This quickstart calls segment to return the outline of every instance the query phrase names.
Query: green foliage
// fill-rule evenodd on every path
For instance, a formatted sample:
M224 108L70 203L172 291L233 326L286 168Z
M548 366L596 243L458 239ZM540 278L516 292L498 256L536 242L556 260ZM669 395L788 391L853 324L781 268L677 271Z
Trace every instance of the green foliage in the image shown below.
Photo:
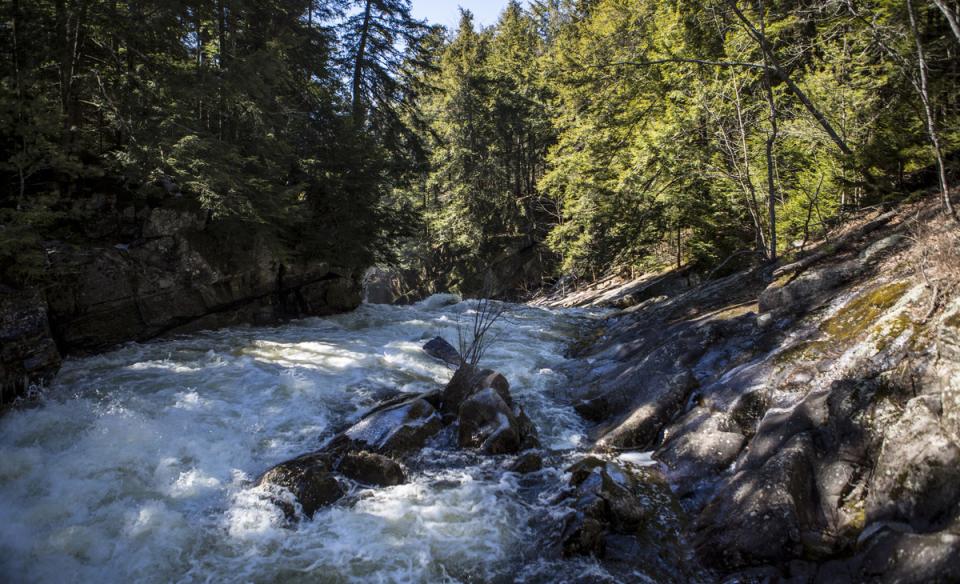
M182 198L206 208L212 218L270 234L301 254L359 265L429 255L447 283L477 288L491 267L522 250L535 249L547 269L590 278L612 270L655 270L680 263L711 269L738 252L781 251L821 237L853 210L899 197L903 191L930 185L935 148L925 111L931 111L941 150L949 155L960 139L958 44L941 12L931 3L913 2L919 28L914 33L905 3L889 0L847 2L639 0L541 0L509 3L495 26L479 30L467 12L454 32L412 20L409 0L116 0L11 0L2 5L0 84L0 270L4 278L31 279L43 273L42 240L59 237L84 221L77 201L110 187L164 204ZM923 108L917 40L925 53L930 82Z
M845 3L835 3L615 0L575 1L543 0L526 11L511 3L496 26L476 32L468 16L444 46L434 93L420 102L431 122L424 134L434 154L425 185L431 194L425 206L435 246L460 248L481 256L493 236L526 231L558 254L562 272L590 277L621 268L652 270L683 262L711 269L738 251L768 252L771 233L776 233L779 252L821 237L854 209L902 195L904 175L934 163L912 78L916 78L915 47L903 5L885 0L857 4L857 15ZM931 98L941 109L942 141L955 146L959 120L957 50L946 23L932 6L918 2L934 85ZM523 153L500 147L504 127L534 135L545 148L534 156L535 184L512 192L504 186L515 168L531 161ZM771 72L778 133L768 161L767 144L773 126L763 67L776 62L793 85ZM539 215L516 202L536 199ZM766 55L756 33L764 35L771 49ZM768 206L771 195L777 218L772 226ZM772 196L767 174L768 162L773 174Z
M63 237L78 218L75 202L107 188L151 197L152 204L183 204L163 198L194 200L216 220L240 222L253 231L267 232L305 255L363 266L391 254L387 237L397 231L400 217L385 198L412 164L403 154L396 128L382 123L356 124L351 111L351 87L344 80L352 69L355 3L345 0L201 0L185 3L166 0L99 2L75 0L16 0L2 4L4 58L0 67L0 212L4 221L0 255L6 277L37 270L40 240ZM363 86L372 101L370 119L382 119L403 97L387 85L396 82L404 50L389 33L402 29L410 46L419 30L405 0L378 1L378 23L365 60L370 83Z

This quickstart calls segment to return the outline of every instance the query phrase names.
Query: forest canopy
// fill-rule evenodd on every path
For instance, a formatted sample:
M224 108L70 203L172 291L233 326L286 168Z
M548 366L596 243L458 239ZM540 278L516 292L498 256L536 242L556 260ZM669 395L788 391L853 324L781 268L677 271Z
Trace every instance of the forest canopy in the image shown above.
M408 0L14 0L3 4L0 143L4 151L0 173L0 270L31 275L39 243L83 220L72 201L103 189L121 189L141 198L181 197L201 205L213 220L255 226L302 253L325 255L360 265L399 262L422 271L430 264L439 287L477 288L484 272L519 250L537 250L542 282L566 274L588 279L612 270L654 270L676 264L713 268L733 256L773 258L821 237L856 210L897 200L924 189L937 192L946 213L954 213L948 194L960 135L960 17L956 0L709 0L539 0L509 3L495 26L478 27L467 11L454 31L413 20Z

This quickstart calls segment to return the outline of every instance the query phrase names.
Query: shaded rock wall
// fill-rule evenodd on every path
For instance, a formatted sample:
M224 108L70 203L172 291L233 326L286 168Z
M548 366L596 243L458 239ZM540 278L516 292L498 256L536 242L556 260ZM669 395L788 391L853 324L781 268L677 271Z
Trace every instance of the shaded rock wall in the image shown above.
M143 341L167 334L215 328L243 323L265 324L286 318L337 313L353 309L361 303L359 274L318 261L293 261L264 235L208 220L205 213L192 209L159 208L142 210L126 209L115 214L126 243L112 243L107 237L94 244L74 245L56 241L47 244L48 284L30 290L0 289L0 339L4 345L0 357L0 378L5 402L22 393L30 384L47 380L56 372L62 355L95 353L127 341ZM134 220L139 230L128 224Z

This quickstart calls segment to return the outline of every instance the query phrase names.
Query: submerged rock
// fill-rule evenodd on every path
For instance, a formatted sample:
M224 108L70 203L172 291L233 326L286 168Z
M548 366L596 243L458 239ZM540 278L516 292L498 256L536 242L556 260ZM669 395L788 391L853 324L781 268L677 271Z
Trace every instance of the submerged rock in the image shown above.
M520 474L527 474L540 471L543 467L543 461L542 457L538 452L528 451L517 457L507 468L508 471Z
M331 456L322 453L305 455L279 464L264 473L258 481L257 486L274 487L290 493L300 505L304 516L312 517L318 510L339 500L346 492L332 471ZM274 489L273 500L283 511L288 518L294 518L296 514L293 502Z
M364 484L383 487L399 485L406 482L406 476L400 464L388 457L379 454L362 451L364 452L351 452L344 455L337 466L337 471L347 478Z

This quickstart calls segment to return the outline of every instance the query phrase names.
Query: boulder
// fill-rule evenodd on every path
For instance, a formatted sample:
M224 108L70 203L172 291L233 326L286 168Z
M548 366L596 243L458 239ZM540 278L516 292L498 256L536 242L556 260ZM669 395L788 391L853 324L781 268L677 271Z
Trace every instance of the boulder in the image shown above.
M459 367L463 364L463 360L460 355L458 350L443 338L438 336L426 343L423 347L423 351L432 357L442 361L454 367Z
M442 391L441 402L441 410L446 414L456 414L464 401L481 389L491 388L497 392L508 406L512 408L514 404L509 389L509 384L503 375L492 370L486 369L479 370L469 365L464 364L458 368L454 375Z
M927 532L939 529L960 517L960 448L944 430L940 423L940 396L920 396L909 401L900 419L887 428L876 468L869 485L869 494L866 501L867 522L896 521L908 523L917 531Z
M362 451L360 452L350 452L344 455L337 465L337 471L347 478L363 484L383 487L399 485L406 482L406 477L402 467L395 461L385 456L370 452Z
M19 291L0 285L0 404L11 401L23 393L30 385L44 382L52 378L59 368L61 358L49 326L46 303L36 290Z
M519 422L513 412L497 391L492 388L484 388L463 401L459 409L458 445L463 448L478 448L488 454L507 454L519 451L522 439Z
M601 449L611 447L618 448L645 448L651 446L656 440L661 430L685 405L693 389L697 387L697 381L690 371L684 371L667 378L658 378L656 383L647 384L641 393L635 396L625 415L610 424L604 425L595 430L594 434L601 436L596 445Z
M721 483L715 495L704 509L696 524L696 549L701 560L708 566L725 571L732 571L754 566L783 563L801 556L804 550L804 536L807 531L816 528L819 519L815 493L814 472L810 459L813 447L809 434L797 434L780 447L779 451L758 468L740 471Z
M427 441L442 429L441 417L428 400L421 396L417 396L398 403L392 403L373 410L364 416L356 423L345 431L331 439L327 447L330 452L366 451L389 455L403 455L422 448Z
M542 457L538 452L532 451L527 451L518 456L507 468L508 472L513 472L519 474L527 474L540 471L543 467L543 462Z
M289 492L299 504L305 516L312 517L316 511L337 501L346 493L332 471L331 456L321 453L313 453L284 462L270 469L260 477L257 486L272 488L273 501L282 509L287 517L292 519L296 516L294 504L289 498L284 496L283 491Z
M960 582L960 535L945 532L926 534L917 534L884 527L880 529L864 543L863 550L852 558L836 560L821 565L815 579L815 584L845 584L851 582L868 582L910 584L943 583Z

